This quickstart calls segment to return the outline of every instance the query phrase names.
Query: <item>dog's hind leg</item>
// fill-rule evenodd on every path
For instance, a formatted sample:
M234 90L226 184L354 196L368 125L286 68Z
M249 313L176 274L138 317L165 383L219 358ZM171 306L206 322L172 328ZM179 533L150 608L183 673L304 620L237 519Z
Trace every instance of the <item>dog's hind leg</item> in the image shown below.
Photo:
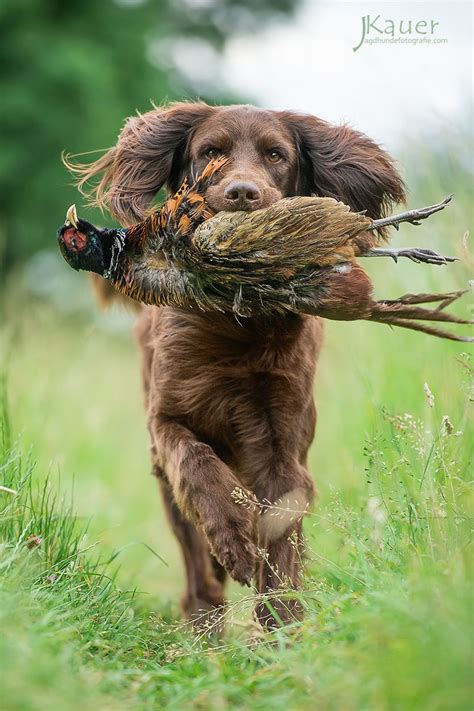
M225 602L224 593L225 571L211 555L208 544L203 533L183 517L175 501L169 483L160 477L159 482L165 510L172 529L178 540L181 550L185 568L186 588L181 600L181 606L184 616L192 622L194 627L202 630L207 628L211 634L221 631L221 620ZM215 568L215 564L220 567Z

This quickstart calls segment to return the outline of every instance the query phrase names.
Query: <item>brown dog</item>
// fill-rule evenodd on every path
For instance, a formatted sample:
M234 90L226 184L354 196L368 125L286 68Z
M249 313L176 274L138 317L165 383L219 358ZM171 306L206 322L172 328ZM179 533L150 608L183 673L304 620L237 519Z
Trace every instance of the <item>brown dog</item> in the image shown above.
M182 548L188 584L181 604L188 618L223 606L226 573L243 584L255 581L258 592L269 594L270 605L260 601L256 612L262 625L269 627L300 617L301 611L297 601L279 599L278 589L298 586L302 544L301 515L313 497L313 481L307 470L307 453L314 434L316 415L313 397L313 376L322 338L322 322L316 318L293 315L247 319L240 323L230 316L151 307L142 310L136 329L143 356L143 370L154 473L158 475L168 516ZM214 107L202 103L182 104L152 111L128 121L115 147L93 164L76 170L81 174L80 186L99 173L101 178L92 195L125 224L141 219L154 196L164 184L173 192L185 177L192 179L212 157L223 154L229 159L217 182L209 188L206 197L213 210L251 210L267 206L285 196L314 194L335 197L377 219L391 204L404 200L403 184L388 155L370 139L346 126L335 127L313 116L262 110L249 106ZM259 503L242 502L241 489L249 490Z

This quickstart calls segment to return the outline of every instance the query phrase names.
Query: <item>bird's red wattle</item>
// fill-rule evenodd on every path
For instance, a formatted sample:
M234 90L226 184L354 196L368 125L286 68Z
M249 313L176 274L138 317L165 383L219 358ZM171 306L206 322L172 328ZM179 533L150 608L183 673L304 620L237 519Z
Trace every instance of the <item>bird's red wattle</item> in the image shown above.
M62 238L63 242L67 249L73 252L79 252L86 248L87 242L87 236L80 232L75 228L71 227L63 233Z

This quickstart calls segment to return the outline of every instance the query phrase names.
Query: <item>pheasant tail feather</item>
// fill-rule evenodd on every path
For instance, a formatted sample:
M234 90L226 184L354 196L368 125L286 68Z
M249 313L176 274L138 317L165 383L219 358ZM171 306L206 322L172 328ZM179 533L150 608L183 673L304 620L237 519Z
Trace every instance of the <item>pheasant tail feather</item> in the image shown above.
M418 331L442 338L464 342L474 342L474 337L462 336L421 322L426 321L440 323L473 324L474 321L460 318L442 310L447 306L455 301L469 290L461 290L455 292L436 294L419 294L415 295L409 294L392 301L379 301L375 302L368 320ZM417 305L438 302L438 306L434 308L427 308Z

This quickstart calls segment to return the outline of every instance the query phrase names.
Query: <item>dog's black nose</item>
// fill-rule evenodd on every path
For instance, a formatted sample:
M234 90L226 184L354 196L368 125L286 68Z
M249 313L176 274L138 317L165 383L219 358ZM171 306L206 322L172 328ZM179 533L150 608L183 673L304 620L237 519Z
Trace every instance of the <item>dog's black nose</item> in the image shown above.
M233 181L225 188L224 197L227 202L234 207L244 208L251 205L261 200L261 193L257 185L253 182L241 181Z

